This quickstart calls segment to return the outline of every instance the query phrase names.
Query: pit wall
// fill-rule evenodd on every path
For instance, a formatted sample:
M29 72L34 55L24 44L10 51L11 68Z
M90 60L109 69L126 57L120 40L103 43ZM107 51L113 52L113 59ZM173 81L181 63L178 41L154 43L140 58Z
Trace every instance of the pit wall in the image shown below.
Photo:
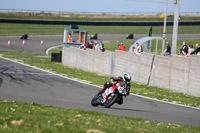
M117 76L122 76L124 72L128 72L133 76L132 81L162 88L164 88L183 93L195 96L200 96L200 72L199 74L200 66L200 57L196 56L192 56L189 58L173 56L168 57L164 57L159 55L155 56L149 53L143 53L140 55L119 51L111 52L112 51L99 52L90 49L84 50L79 49L71 47L63 47L62 59L62 63L67 66L91 72L94 72L102 75Z

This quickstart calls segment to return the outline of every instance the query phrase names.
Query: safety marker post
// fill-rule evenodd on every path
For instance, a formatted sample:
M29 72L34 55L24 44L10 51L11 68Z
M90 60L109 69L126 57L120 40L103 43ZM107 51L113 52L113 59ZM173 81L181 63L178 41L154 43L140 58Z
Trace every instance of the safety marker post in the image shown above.
M9 42L8 40L8 46L12 45L11 44L10 40Z
M25 40L23 40L22 45L25 45Z
M41 40L41 45L43 45L43 40Z

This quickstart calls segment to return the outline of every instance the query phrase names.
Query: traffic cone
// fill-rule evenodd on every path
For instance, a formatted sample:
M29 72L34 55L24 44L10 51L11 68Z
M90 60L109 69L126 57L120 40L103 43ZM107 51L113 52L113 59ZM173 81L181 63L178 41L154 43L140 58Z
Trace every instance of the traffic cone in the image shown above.
M22 45L25 45L25 40L23 40Z
M11 41L8 41L8 45L9 47L11 43L9 42Z
M41 45L43 45L43 40L41 40Z

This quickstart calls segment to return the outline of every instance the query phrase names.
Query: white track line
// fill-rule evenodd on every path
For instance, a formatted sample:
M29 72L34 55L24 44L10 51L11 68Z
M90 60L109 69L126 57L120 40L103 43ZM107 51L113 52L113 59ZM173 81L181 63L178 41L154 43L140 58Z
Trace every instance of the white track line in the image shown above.
M29 73L21 72L5 72L7 71L1 73L6 74L13 74L26 75L53 75L49 73L31 73L27 72Z
M59 47L64 46L64 44L60 45L59 45L51 47L46 50L46 54L48 55L48 52L52 49Z
M51 72L47 70L42 69L37 67L26 64L21 63L4 57L2 57L0 55L0 59L1 57L2 59L10 61L16 63L32 68L42 71L49 73L53 75L54 75L70 80L78 82L84 84L100 88L102 88L102 87L95 85L87 83L83 81L77 79L71 78L58 74ZM161 100L151 98L135 94L131 93L130 95L139 97L150 100L155 101L156 101L169 104L174 105L185 107L195 109L200 110L200 108L190 106L186 105L178 104L174 103Z

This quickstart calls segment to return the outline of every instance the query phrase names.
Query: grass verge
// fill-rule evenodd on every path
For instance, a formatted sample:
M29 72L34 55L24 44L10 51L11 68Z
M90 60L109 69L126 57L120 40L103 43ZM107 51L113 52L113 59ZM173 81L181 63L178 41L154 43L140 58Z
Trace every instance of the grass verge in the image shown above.
M50 56L49 58L34 54L28 53L10 52L0 51L0 52L4 57L19 61L24 63L54 72L68 77L74 78L85 81L89 83L101 86L105 83L103 82L109 81L110 77L106 76L102 76L94 73L88 72L81 70L65 66L60 63L57 63L51 62ZM200 97L194 97L192 96L174 92L170 90L154 87L141 84L133 83L132 81L132 87L131 91L132 93L153 98L170 102L182 104L200 108Z
M167 133L171 132L176 133L180 132L195 133L199 132L200 127L185 126L181 126L176 124L166 124L147 121L143 120L144 119L135 118L117 117L95 112L88 112L81 110L56 108L54 107L41 105L39 104L34 104L3 100L0 100L0 132L5 133L15 132L16 133L31 133L35 132L40 133L40 132L45 133L55 132L64 133L68 132L79 133L120 133L124 132L129 133L138 133L145 132L145 133L149 132L153 133L158 132Z
M30 35L63 35L64 28L71 28L71 26L67 25L51 25L31 24L15 24L5 23L1 23L0 26L0 36L20 36L23 34L27 33ZM144 34L148 35L150 27L151 26L79 26L79 29L83 29L88 30L88 34L96 34L94 33L103 34L128 34L132 33L137 34ZM200 26L179 26L179 33L184 34L199 34L200 32ZM163 26L157 26L153 27L153 34L162 34L163 30ZM172 34L173 28L173 26L167 26L167 33L165 34Z

